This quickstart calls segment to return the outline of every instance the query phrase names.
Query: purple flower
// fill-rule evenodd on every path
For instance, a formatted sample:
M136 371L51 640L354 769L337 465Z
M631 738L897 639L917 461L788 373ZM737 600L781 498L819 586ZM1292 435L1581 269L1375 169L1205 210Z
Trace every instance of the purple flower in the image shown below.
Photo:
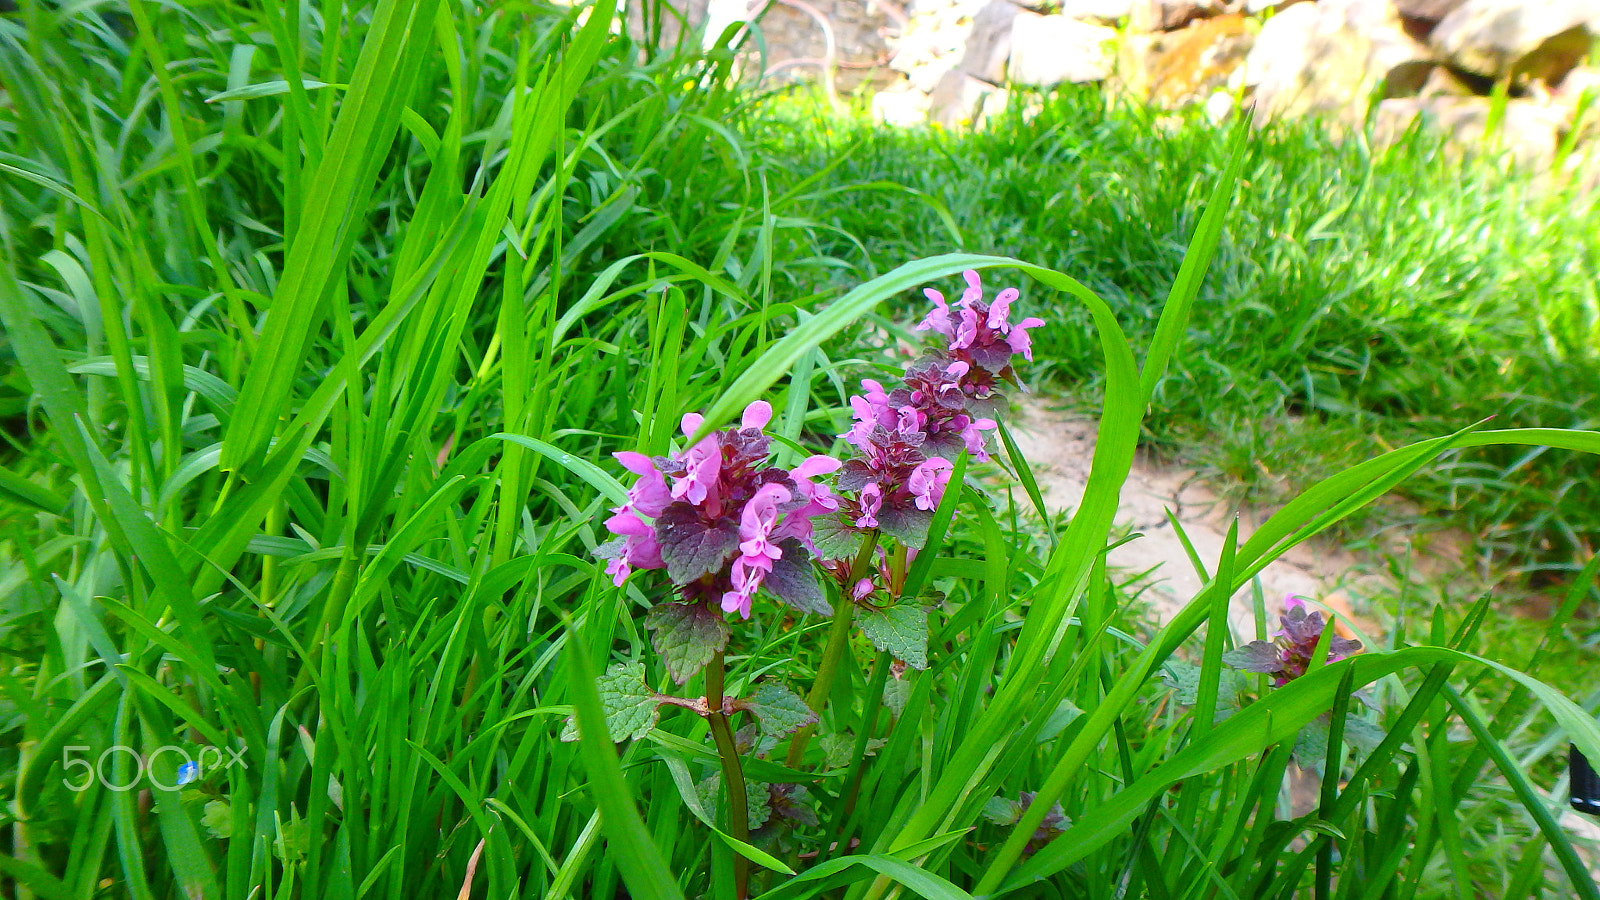
M942 293L932 288L925 288L924 295L934 303L935 307L916 328L917 331L932 330L948 338L955 338L955 328L950 316L950 310Z
M769 438L761 432L772 418L771 405L759 400L745 409L740 428L713 433L676 456L651 458L627 451L615 454L624 467L639 478L605 524L619 538L599 547L596 554L609 560L606 570L619 586L634 568L665 569L685 602L715 604L748 618L754 593L764 586L780 598L804 608L816 585L810 569L812 517L839 509L839 503L826 486L813 479L837 469L841 463L827 457L811 457L790 471L768 464ZM699 414L688 414L681 422L686 437L696 431L704 420ZM781 567L785 570L777 583L768 579Z
M907 488L914 499L914 504L918 509L933 510L939 505L949 478L952 464L942 458L937 457L926 461L915 468L907 479Z
M877 527L879 523L875 516L881 511L883 504L883 494L882 490L877 482L870 482L862 487L858 503L859 514L854 523L856 528L865 529Z
M1307 673L1326 625L1320 612L1306 612L1305 598L1290 596L1286 603L1286 612L1280 619L1282 627L1271 635L1272 641L1257 640L1223 655L1223 662L1238 669L1272 675L1278 687ZM1331 663L1347 658L1362 648L1360 642L1335 635L1330 638L1326 662Z
M1011 307L1020 295L1016 289L1008 288L1000 292L992 303L984 303L982 284L977 272L968 269L963 275L968 284L958 314L959 322L951 326L950 312L943 307L931 314L924 324L949 339L946 352L949 357L986 370L1005 380L1013 380L1010 370L1010 358L1018 352L1031 361L1031 342L1026 330L1044 325L1043 320L1031 317L1014 324L1010 322Z

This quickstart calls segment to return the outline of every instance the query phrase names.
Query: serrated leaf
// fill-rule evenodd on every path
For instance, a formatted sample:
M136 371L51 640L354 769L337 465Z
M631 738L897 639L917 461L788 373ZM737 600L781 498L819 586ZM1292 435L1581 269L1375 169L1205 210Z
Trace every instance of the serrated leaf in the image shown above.
M1014 825L1020 818L1023 812L1023 806L1016 801L1000 796L995 796L986 803L983 812L984 817L994 824L1004 826Z
M855 616L856 623L876 649L888 652L894 657L919 670L927 667L926 649L929 635L926 610L912 601L885 609L874 611L858 607Z
M819 737L818 742L824 754L825 767L832 769L843 768L849 765L855 758L855 746L856 738L852 732L832 732ZM886 744L886 738L869 738L865 748L865 756L872 756Z
M685 501L669 505L655 521L656 536L671 580L678 584L687 584L705 575L721 571L732 553L737 550L739 539L737 523L730 519L720 519L714 523L706 523L695 508Z
M764 825L771 816L771 811L768 803L769 791L767 784L745 779L748 830L754 831ZM696 784L696 791L703 807L709 810L717 810L722 784L721 774L715 772Z
M783 557L774 561L771 570L762 581L762 587L776 598L800 612L828 616L832 615L832 610L823 593L810 554L798 540L792 538L779 543Z
M1164 681L1175 690L1174 701L1183 706L1194 706L1198 699L1201 668L1193 664L1179 661L1171 661L1163 668L1161 674ZM1217 689L1218 706L1237 706L1239 692L1249 688L1248 677L1238 670L1231 668L1220 671ZM1228 654L1224 654L1223 661L1228 664ZM1236 654L1241 651L1229 651Z
M906 677L888 679L884 686L882 702L885 707L889 709L892 715L897 718L902 714L911 694L912 685Z
M1350 714L1346 719L1344 734L1346 742L1357 749L1369 752L1377 747L1387 735L1386 731L1379 725L1369 720Z
M207 802L204 807L201 818L201 823L214 839L225 839L231 837L233 830L233 813L231 805L227 800L216 799Z
M1256 640L1243 647L1224 653L1221 658L1223 663L1240 670L1265 674L1276 673L1282 669L1283 661L1276 646L1261 640Z
M864 537L862 532L855 529L846 516L842 514L831 514L817 517L812 520L813 530L812 540L820 556L825 559L852 559L859 553Z
M785 686L774 682L767 682L760 685L750 699L741 702L742 707L754 714L760 724L763 733L780 738L818 721L818 717L801 697Z
M932 520L932 511L924 511L912 506L886 506L877 515L879 529L885 534L895 538L908 547L920 548L926 543L929 527Z
M606 718L607 730L613 742L636 739L644 736L654 727L659 717L659 696L644 683L644 666L639 661L615 664L596 680L596 686ZM561 741L576 741L578 736L574 720L569 718L560 736Z
M716 652L726 647L730 632L729 626L720 614L709 609L703 604L686 604L667 602L652 608L645 618L645 626L652 632L652 644L661 657L670 675L676 683L683 684L710 661Z
M846 733L840 732L832 732L819 736L818 745L823 752L825 767L832 769L841 768L849 761L853 752L853 738Z

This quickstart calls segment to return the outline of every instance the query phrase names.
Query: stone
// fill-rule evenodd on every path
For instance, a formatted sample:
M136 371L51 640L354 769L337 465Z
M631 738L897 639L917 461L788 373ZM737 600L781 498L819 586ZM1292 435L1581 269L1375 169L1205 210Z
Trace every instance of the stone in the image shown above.
M1467 0L1394 0L1394 5L1398 13L1403 17L1437 23L1463 4Z
M1274 116L1313 114L1325 116L1336 129L1358 125L1364 118L1366 100L1382 85L1382 97L1411 96L1421 90L1434 66L1430 52L1403 32L1397 13L1387 3L1368 0L1324 0L1318 3L1294 5L1265 22L1246 61L1246 83L1254 88L1254 100L1262 120Z
M887 80L880 74L886 69L890 54L885 37L890 20L882 8L852 0L812 0L802 4L771 3L762 14L759 24L766 47L766 78L781 73L787 78L811 78L823 72L825 83L830 77L838 91L849 92L866 82L881 90Z
M1116 44L1115 75L1114 88L1121 93L1143 100L1148 99L1151 89L1151 74L1154 62L1165 46L1167 36L1163 34L1128 33Z
M1483 79L1445 66L1436 66L1430 74L1417 94L1421 96L1479 96L1488 94L1492 88L1492 82L1485 83Z
M1133 0L1130 12L1130 24L1134 30L1143 32L1170 31L1185 27L1194 20L1233 10L1225 0Z
M1574 145L1582 150L1600 158L1600 68L1581 66L1569 72L1552 94L1551 102L1565 112Z
M1214 18L1201 20L1181 30L1165 35L1161 47L1150 58L1149 98L1169 108L1203 102L1218 89L1226 86L1232 73L1241 67L1254 42L1243 15L1229 14Z
M1491 133L1489 128L1494 103L1486 97L1440 96L1385 99L1378 104L1373 117L1373 141L1385 146L1395 142L1418 120L1444 134L1458 151L1505 152L1517 166L1540 171L1548 169L1554 160L1563 124L1561 113L1547 105L1525 100L1511 100L1506 103L1500 120Z
M1070 18L1094 20L1104 23L1111 23L1128 18L1132 15L1133 0L1063 0L1058 13Z
M871 101L871 114L875 120L894 126L909 127L927 122L930 105L930 94L921 90L912 89L897 91L885 91L874 95Z
M1251 16L1260 16L1270 11L1280 10L1303 0L1245 0L1243 8L1244 13Z
M941 81L929 98L930 107L928 113L929 121L948 128L981 124L1005 108L1010 92L956 70L951 70Z
M1114 46L1117 36L1116 30L1059 15L1043 16L1025 14L1016 20L1011 40L1011 51L1006 75L1012 83L1041 87L1052 87L1059 84L1106 81L1114 67Z
M1026 12L1009 0L992 0L974 16L971 29L967 39L965 53L959 66L961 71L975 78L994 84L1000 84L1005 78L1007 60L1011 52L1014 23L1020 17L1043 18L1035 14Z
M1600 0L1468 0L1444 17L1430 35L1430 45L1455 66L1482 75L1516 80L1535 79L1552 84L1557 82L1589 52L1600 29Z

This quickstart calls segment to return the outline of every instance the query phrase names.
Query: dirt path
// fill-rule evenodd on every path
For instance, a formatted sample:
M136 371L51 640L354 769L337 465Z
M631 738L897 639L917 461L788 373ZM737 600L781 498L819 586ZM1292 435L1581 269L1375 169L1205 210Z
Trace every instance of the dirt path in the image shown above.
M1150 571L1144 595L1157 619L1167 621L1203 587L1166 512L1171 510L1204 563L1213 567L1220 555L1234 510L1203 483L1194 470L1152 464L1137 458L1119 497L1118 526L1143 535L1111 552L1109 561L1129 574ZM1381 632L1369 598L1396 590L1381 554L1356 554L1327 539L1318 538L1294 548L1259 573L1271 617L1281 610L1284 598L1292 593L1317 599L1353 620L1355 632ZM1030 463L1051 514L1076 509L1083 496L1093 454L1097 422L1052 409L1048 400L1028 396L1008 424L1024 456ZM1401 537L1392 541L1387 553L1402 556L1417 577L1436 582L1461 572L1462 539L1432 540L1428 551ZM1250 589L1235 595L1230 617L1236 637L1247 641L1255 637ZM1239 511L1239 542L1243 543L1273 510Z

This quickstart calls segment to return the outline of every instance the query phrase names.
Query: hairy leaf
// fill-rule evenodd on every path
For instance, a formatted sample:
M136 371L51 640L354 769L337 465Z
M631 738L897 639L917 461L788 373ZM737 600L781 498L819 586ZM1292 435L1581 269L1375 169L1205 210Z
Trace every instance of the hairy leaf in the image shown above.
M729 626L720 614L709 609L703 603L687 604L668 602L655 607L645 616L645 624L652 634L652 643L674 681L683 684L710 661L714 654L726 645L730 634Z
M917 669L925 669L927 665L926 649L929 635L926 610L913 602L906 602L887 609L875 611L858 608L855 617L856 622L873 646Z
M929 528L932 518L932 510L920 510L914 506L886 505L877 515L880 530L885 534L895 538L908 547L921 548L926 542Z
M659 716L659 696L645 684L643 663L629 662L614 665L595 681L606 719L607 730L613 742L642 738L655 726ZM559 738L564 741L575 741L579 738L575 722L570 716Z
M863 533L856 529L845 514L832 514L817 517L812 520L813 528L813 542L822 558L829 559L852 559L860 550L864 537Z
M655 523L657 540L671 580L679 584L686 584L708 574L720 571L739 543L737 522L725 517L708 524L692 505L680 502L669 505Z
M781 737L792 733L807 725L816 723L819 719L804 700L787 687L774 682L766 682L759 686L752 697L747 700L738 701L738 706L753 713L759 722L763 732L774 737Z
M796 539L791 538L779 543L783 556L774 562L772 569L762 582L762 586L776 598L800 612L828 616L833 610L823 594L809 551Z

